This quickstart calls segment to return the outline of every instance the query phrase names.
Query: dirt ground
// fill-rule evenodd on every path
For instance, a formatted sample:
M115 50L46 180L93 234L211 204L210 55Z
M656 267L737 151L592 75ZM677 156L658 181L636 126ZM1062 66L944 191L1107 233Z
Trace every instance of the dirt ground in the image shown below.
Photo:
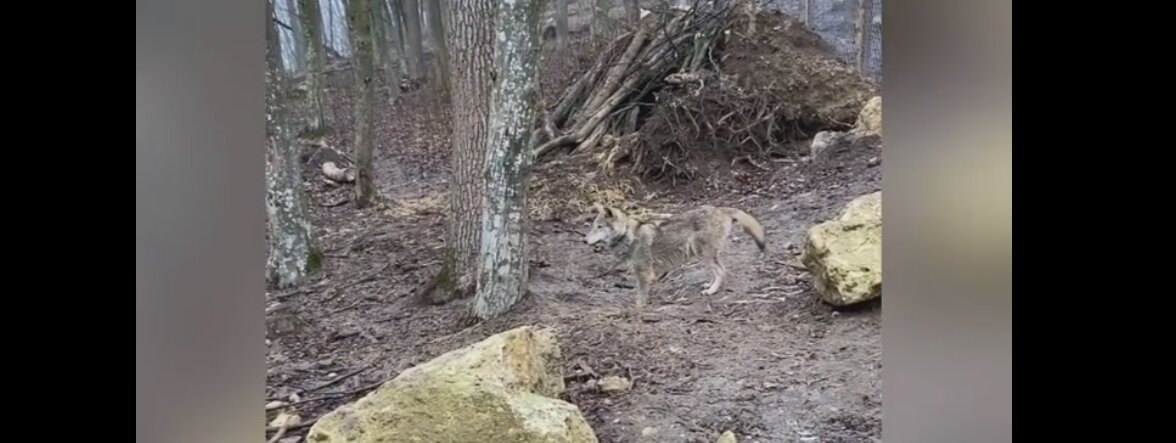
M595 253L581 241L588 222L558 219L535 221L531 234L532 295L503 317L467 329L458 322L465 304L427 305L412 296L436 271L444 236L444 195L448 173L443 131L432 123L444 119L420 94L405 94L395 111L384 108L378 120L377 177L384 204L361 212L350 204L351 187L326 185L310 163L306 168L313 222L326 256L323 270L301 289L267 295L268 304L281 302L287 309L266 316L271 325L294 319L298 329L267 338L267 400L301 400L297 412L306 422L360 396L375 384L440 354L526 323L554 328L563 351L568 390L565 399L579 406L602 442L713 442L724 430L733 430L742 442L865 442L881 440L881 335L880 302L838 313L818 301L797 258L805 228L834 215L849 199L881 188L880 148L860 143L815 162L793 157L741 168L729 168L704 186L663 188L642 204L657 212L675 212L690 203L737 206L756 216L767 229L768 251L761 256L748 236L735 229L725 260L731 276L708 310L699 292L710 278L702 266L690 266L653 289L647 322L637 324L621 315L633 304L631 281L623 272L599 277L611 258ZM350 110L346 93L331 93L330 100L339 131L326 137L329 144L350 153ZM609 396L592 388L593 379L619 374L635 381L629 393ZM305 434L305 426L283 441L293 442ZM332 86L345 89L347 73ZM307 158L315 158L317 149L307 148Z

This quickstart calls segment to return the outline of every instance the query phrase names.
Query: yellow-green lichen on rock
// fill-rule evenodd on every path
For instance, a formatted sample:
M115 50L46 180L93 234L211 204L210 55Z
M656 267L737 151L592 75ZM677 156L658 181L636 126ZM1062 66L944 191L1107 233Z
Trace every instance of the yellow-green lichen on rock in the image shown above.
M881 218L881 191L858 197L846 205L838 218L815 225L809 229L801 259L802 263L812 274L814 287L824 302L837 306L854 304L880 297L882 277L881 256L882 223Z
M322 417L310 430L307 436L308 443L353 442L409 442L452 443L496 442L513 443L597 443L597 438L577 407L556 398L564 389L559 349L553 335L547 331L525 326L500 333L463 348L452 351L405 371L370 394L353 403L341 407Z
M873 134L882 135L882 105L880 96L874 96L864 105L860 112L855 126L853 132L863 135L869 135Z

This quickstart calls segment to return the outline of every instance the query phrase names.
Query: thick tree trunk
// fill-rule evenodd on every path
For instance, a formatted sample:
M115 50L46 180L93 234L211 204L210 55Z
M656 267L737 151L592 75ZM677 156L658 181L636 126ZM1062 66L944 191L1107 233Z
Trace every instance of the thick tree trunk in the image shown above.
M477 296L473 305L473 315L484 320L504 313L524 296L528 278L528 264L526 243L527 205L527 190L533 159L530 142L537 112L537 70L539 51L539 19L542 0L499 0L496 17L497 35L495 46L496 64L499 68L497 83L494 89L491 109L489 154L485 171L486 188L482 221L481 255L477 283Z
M872 44L871 40L872 34L873 0L858 0L858 5L855 23L856 31L856 63L859 70L863 76L869 77L869 63Z
M348 0L347 5L347 13L349 25L349 33L353 52L356 92L355 119L356 123L354 145L356 164L355 205L361 209L373 204L375 200L374 178L372 161L374 146L374 112L375 91L372 43L372 19L373 13L371 0Z
M567 48L569 36L568 9L568 4L569 0L556 0L556 16L555 16L557 36L557 47L562 50Z
M307 57L306 82L308 94L307 98L308 116L307 127L313 133L321 133L329 123L324 100L325 42L322 31L323 23L318 0L298 0L300 13L299 19L307 44Z
M424 57L421 27L421 17L419 4L418 0L400 0L405 25L406 37L406 57L409 73L409 77L414 80L419 80L424 76L423 67Z
M279 34L276 27L273 0L266 0L266 88L267 150L265 174L267 187L266 205L269 234L269 253L267 261L267 280L283 289L300 283L315 266L316 260L311 238L311 229L306 213L297 146L294 141L285 106L285 98L282 87L282 66Z
M430 23L430 41L434 50L434 58L437 68L437 79L444 89L448 90L449 69L448 60L448 49L445 39L445 28L443 14L446 2L443 0L424 0L426 3L426 8L427 18Z
M432 302L443 303L465 293L476 272L476 262L480 246L481 217L485 185L483 176L488 138L488 123L491 93L495 73L493 39L493 0L450 0L446 11L447 45L450 49L452 111L453 119L451 141L452 176L448 197L450 207L445 260L429 296Z

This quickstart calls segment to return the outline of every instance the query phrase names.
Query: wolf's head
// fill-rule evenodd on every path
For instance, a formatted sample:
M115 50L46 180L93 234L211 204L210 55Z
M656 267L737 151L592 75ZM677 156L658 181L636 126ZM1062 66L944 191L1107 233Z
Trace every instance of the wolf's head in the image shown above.
M634 224L633 220L621 210L615 208L603 206L597 203L593 207L596 213L591 229L585 237L585 242L598 252L603 249L613 247L622 242L630 233Z

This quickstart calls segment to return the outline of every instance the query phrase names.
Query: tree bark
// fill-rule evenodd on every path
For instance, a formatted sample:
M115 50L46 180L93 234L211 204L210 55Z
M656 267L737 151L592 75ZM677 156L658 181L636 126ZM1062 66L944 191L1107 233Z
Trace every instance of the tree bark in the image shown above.
M421 17L419 4L418 0L399 0L402 7L401 11L404 19L406 35L406 56L409 73L409 77L414 80L420 80L424 75L423 64L424 60L423 45L421 27Z
M486 190L482 218L481 258L479 262L477 293L473 307L474 316L483 320L498 316L510 309L525 293L528 277L528 264L526 243L527 207L527 191L533 158L530 141L535 126L537 91L537 71L539 52L539 19L542 0L499 0L496 17L497 35L495 45L496 65L500 68L490 111L490 148L485 171Z
M488 138L488 123L491 93L495 75L493 39L493 0L449 0L449 6L446 10L447 44L450 50L452 101L451 165L452 175L448 197L450 206L446 247L446 256L429 297L433 303L442 303L464 294L476 271L475 265L480 246L481 217L485 185L483 176Z
M448 90L449 69L448 60L448 49L445 39L445 27L442 10L444 11L446 1L442 0L424 0L426 3L426 11L430 25L430 37L431 43L434 49L434 58L437 68L438 80L445 90Z
M555 19L556 23L557 39L557 47L562 50L567 48L569 38L568 7L568 0L556 0L556 15Z
M267 150L265 174L267 187L266 199L267 221L269 229L269 253L267 261L267 280L280 288L287 288L302 282L315 266L315 254L311 238L311 228L306 215L305 197L303 193L298 149L294 141L286 110L285 97L282 86L282 66L279 34L276 27L273 0L266 0L266 88Z
M375 193L372 159L374 147L374 111L375 91L372 43L372 19L373 13L371 0L348 0L346 12L349 24L349 32L353 53L356 91L355 120L356 124L354 142L356 165L355 204L359 208L369 207L375 202Z
M323 23L318 0L298 0L300 12L299 19L307 44L307 59L306 82L308 94L308 116L307 127L313 133L320 133L329 125L328 116L324 100L325 42L322 31Z
M856 63L859 70L863 76L869 77L869 66L872 30L873 7L873 0L858 0L858 5L855 23L856 25Z

